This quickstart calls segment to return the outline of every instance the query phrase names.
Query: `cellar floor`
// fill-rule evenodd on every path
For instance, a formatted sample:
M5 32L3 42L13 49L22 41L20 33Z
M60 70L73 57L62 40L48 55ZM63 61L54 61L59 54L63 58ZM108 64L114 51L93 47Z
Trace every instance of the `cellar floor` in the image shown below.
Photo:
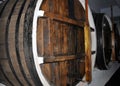
M93 70L92 77L92 82L89 84L88 84L84 82L80 82L77 86L105 86L106 84L114 74L119 68L120 67L120 63L116 62L111 62L109 65L109 69L107 70L100 70L96 68ZM110 86L112 86L111 84ZM107 84L107 86L108 86L108 85Z

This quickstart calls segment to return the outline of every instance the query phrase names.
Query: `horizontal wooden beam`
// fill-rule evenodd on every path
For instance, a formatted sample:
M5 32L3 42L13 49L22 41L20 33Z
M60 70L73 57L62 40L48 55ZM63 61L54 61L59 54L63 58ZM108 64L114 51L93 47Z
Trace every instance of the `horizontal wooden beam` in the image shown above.
M80 59L84 56L86 55L78 55L80 56L74 55L65 55L67 56L63 55L65 56L52 56L48 58L49 57L44 58L44 63L59 62L72 60Z
M84 21L77 20L66 17L61 15L48 12L45 12L44 16L42 17L49 17L51 19L62 22L66 23L80 27L84 27Z

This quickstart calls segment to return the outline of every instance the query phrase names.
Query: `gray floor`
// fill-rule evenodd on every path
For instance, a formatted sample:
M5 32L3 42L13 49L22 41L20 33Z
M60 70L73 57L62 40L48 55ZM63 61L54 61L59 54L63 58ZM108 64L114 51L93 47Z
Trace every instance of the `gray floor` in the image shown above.
M94 70L92 74L92 82L89 84L88 84L84 82L80 82L77 86L104 86L106 83L111 77L120 66L120 63L116 62L111 62L109 65L110 69L109 67L109 70L102 70L102 71L96 68Z
M0 83L0 86L6 86L4 85Z

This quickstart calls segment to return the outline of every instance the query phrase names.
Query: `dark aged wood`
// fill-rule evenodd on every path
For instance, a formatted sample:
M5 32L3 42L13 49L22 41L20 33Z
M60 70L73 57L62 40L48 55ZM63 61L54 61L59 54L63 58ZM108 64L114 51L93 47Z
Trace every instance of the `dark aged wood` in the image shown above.
M46 63L53 62L57 62L66 61L73 60L80 59L86 55L81 55L83 54L76 56L78 55L68 55L58 56L54 56L50 58L45 58L44 61Z
M39 40L37 42L41 44L37 44L42 48L38 48L39 57L40 56L44 56L45 59L44 60L45 64L41 65L42 69L42 71L44 75L51 85L62 86L70 85L74 85L80 81L85 73L84 65L84 54L85 56L84 49L84 32L83 25L84 23L80 21L83 20L84 20L84 11L80 4L78 0L74 0L74 9L71 14L74 14L73 17L70 17L69 9L68 0L64 1L56 0L53 1L45 0L44 1L40 9L41 9L45 11L45 15L44 16L39 18L38 23L41 26L37 27L39 28L37 32L42 34L38 35ZM45 71L49 71L49 73L47 72ZM43 41L42 43L40 42Z
M1 70L0 70L4 76L2 77L0 75L1 80L2 80L1 82L5 84L7 83L8 86L14 85L15 86L21 86L19 85L26 86L31 86L29 85L35 86L35 83L34 83L26 63L27 62L25 57L23 45L23 37L24 31L23 33L24 28L25 14L28 9L27 10L29 3L30 5L30 0L11 0L6 0L6 5L3 9L3 11L0 16L0 66ZM4 77L4 80L3 78Z
M97 41L97 47L96 62L96 66L100 69L108 69L108 65L111 60L112 50L112 35L111 31L112 33L110 25L106 17L105 18L105 14L98 14L100 13L96 14L98 13L94 14L94 18L96 27Z
M2 13L8 1L2 1L2 3L0 5L0 17Z
M44 64L40 64L41 69L42 67L42 72L44 76L47 80L49 82L50 86L75 86L78 82L82 80L82 79L85 74L85 56L87 56L85 52L84 22L85 20L85 12L82 6L79 1L80 0L43 0L40 10L44 10L45 12L44 16L43 17L39 17L37 21L37 50L38 56L44 57ZM0 82L1 82L9 86L42 86L42 84L40 80L36 71L33 57L32 44L32 27L34 11L36 4L36 0L6 0L5 4L4 4L0 10L0 64Z
M114 25L114 29L115 41L115 56L116 58L115 59L120 62L120 33L119 28L115 23Z

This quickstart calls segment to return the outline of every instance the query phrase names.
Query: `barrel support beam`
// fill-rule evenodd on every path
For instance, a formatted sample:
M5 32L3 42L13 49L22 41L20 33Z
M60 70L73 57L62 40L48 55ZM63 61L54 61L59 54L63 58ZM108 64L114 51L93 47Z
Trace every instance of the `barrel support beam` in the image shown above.
M85 60L85 71L86 81L90 83L92 79L92 73L91 60L91 46L90 42L91 44L90 35L90 29L88 19L88 0L85 0L85 10L86 8L85 12L86 18L84 30L85 46L85 55L86 53Z

